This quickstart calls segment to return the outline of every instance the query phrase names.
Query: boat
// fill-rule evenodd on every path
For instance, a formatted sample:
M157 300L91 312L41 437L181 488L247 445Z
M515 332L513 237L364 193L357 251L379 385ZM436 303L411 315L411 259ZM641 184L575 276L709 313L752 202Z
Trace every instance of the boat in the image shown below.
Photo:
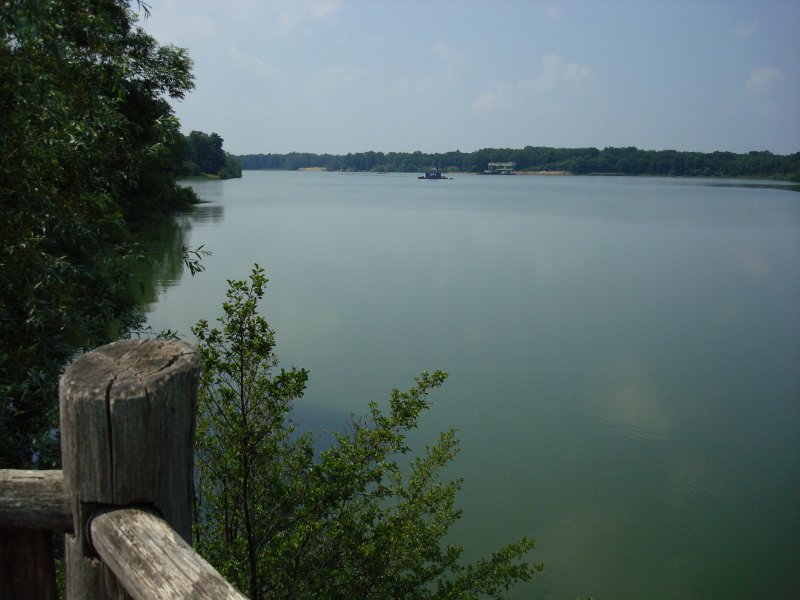
M482 175L514 175L515 162L489 162L486 170L482 171Z
M418 179L446 180L453 179L446 176L444 176L441 172L436 166L432 166L430 170L425 173L424 175L418 176Z

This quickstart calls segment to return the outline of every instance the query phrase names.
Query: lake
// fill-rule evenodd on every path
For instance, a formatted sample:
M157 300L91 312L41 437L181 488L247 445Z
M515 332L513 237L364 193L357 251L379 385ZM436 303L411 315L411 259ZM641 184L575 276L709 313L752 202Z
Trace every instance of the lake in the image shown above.
M391 387L408 388L421 370L443 369L450 374L412 440L417 448L433 442L438 432L455 426L463 449L446 476L465 478L458 504L465 512L451 534L471 558L527 534L538 540L532 558L546 568L530 585L516 587L513 598L800 598L800 194L783 186L742 181L612 177L489 177L458 175L451 181L418 181L417 176L246 171L242 180L191 183L206 203L178 220L188 244L212 251L201 274L164 273L148 317L154 329L175 328L191 341L190 324L219 316L228 278L244 279L257 261L271 277L262 311L275 329L282 364L310 369L309 391L296 408L302 426L316 431L341 429L350 413L363 413L369 400L386 401Z

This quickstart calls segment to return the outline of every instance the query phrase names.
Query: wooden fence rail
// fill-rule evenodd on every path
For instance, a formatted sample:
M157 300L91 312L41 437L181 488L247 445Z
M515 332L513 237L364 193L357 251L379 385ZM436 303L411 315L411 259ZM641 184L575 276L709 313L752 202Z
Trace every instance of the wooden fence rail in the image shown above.
M126 340L104 346L75 360L62 377L59 396L63 471L0 470L0 598L55 598L55 575L51 531L65 531L65 575L67 599L102 599L245 598L189 546L192 518L191 494L198 367L198 357L192 346L173 340Z

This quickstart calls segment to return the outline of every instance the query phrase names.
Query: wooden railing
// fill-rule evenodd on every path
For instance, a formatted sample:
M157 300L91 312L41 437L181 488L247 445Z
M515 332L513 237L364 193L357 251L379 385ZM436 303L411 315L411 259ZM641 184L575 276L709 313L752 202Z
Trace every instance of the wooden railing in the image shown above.
M196 350L182 342L167 340L113 342L79 358L67 370L61 380L59 396L63 471L0 470L0 599L56 599L55 564L53 556L53 531L65 531L64 565L67 599L244 599L214 568L189 546L192 518L191 496L198 365Z

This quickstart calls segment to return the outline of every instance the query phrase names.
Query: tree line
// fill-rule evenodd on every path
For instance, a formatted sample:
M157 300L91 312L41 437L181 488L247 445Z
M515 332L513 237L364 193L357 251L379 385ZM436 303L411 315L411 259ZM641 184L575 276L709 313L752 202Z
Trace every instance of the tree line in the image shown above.
M167 99L181 99L193 86L190 57L184 49L160 45L135 24L137 16L125 0L66 0L58 2L21 1L0 3L0 205L4 219L0 220L0 467L52 466L59 463L55 394L61 369L76 352L111 340L136 326L138 319L129 266L140 256L134 233L137 223L195 201L194 192L176 183L181 167L179 126Z
M800 152L789 155L775 155L768 151L755 151L742 154L720 151L709 153L668 150L643 150L635 147L615 148L559 148L526 146L521 149L486 148L472 152L425 153L418 151L410 153L368 151L344 155L318 154L293 152L286 154L251 154L238 156L243 169L295 170L314 167L334 171L389 172L425 172L432 164L444 171L478 173L486 169L489 162L515 162L517 171L559 171L577 175L604 174L711 177L742 177L800 181Z
M223 138L214 132L210 134L194 130L187 136L181 134L179 138L176 153L182 160L180 174L184 176L211 176L223 179L240 178L242 169L238 160L223 149Z
M0 466L54 465L59 461L56 436L55 392L61 368L75 352L115 339L139 325L133 264L143 258L137 235L144 222L198 201L194 192L177 181L188 175L241 176L239 163L223 150L221 136L194 131L185 137L167 99L181 99L193 88L192 63L185 49L161 45L137 26L137 14L126 1L68 0L61 2L9 2L0 4L0 203L4 217L0 222Z

